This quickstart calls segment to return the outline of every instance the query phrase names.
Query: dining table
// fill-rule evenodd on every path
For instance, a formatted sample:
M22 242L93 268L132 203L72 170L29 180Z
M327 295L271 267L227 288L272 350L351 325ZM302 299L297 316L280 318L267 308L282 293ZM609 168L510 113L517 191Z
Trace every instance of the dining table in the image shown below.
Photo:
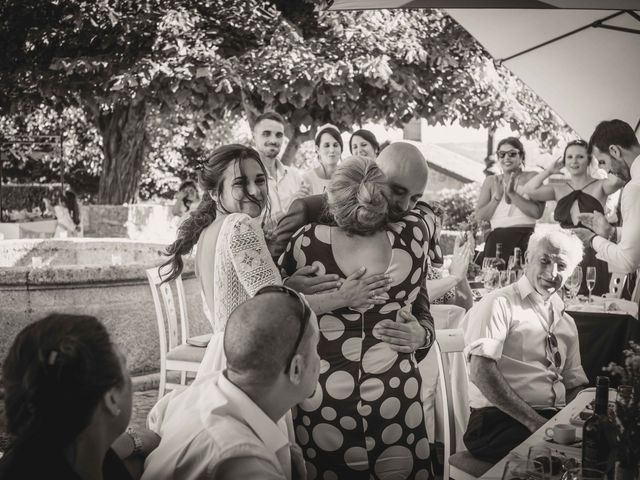
M574 319L578 331L581 359L583 368L591 386L595 386L596 376L608 374L603 369L613 362L619 365L624 363L624 349L628 348L629 342L634 341L640 344L640 321L638 321L638 305L628 301L619 299L604 299L596 296L591 303L568 303L565 312ZM617 386L617 379L612 377L612 386ZM610 307L615 304L615 308Z
M545 435L546 430L558 424L572 424L572 418L576 418L587 406L591 402L595 399L595 388L591 387L583 390L567 405L563 408L553 417L523 442L516 447L506 456L497 463L483 475L479 478L489 480L501 480L505 469L506 462L513 458L527 458L530 446L534 446L543 445L551 449L552 456L564 456L581 462L581 442L574 446L560 445L551 443ZM576 428L576 438L582 439L582 427L574 424ZM610 400L616 399L616 391L610 388L609 393Z

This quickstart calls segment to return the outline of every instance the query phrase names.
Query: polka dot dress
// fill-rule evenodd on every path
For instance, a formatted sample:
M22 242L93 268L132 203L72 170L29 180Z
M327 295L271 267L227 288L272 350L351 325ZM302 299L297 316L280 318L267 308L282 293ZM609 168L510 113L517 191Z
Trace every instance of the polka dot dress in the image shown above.
M351 479L430 479L429 450L420 396L421 378L413 354L398 353L372 335L376 324L385 319L398 320L400 309L414 301L426 274L425 270L427 229L422 218L409 213L401 222L391 224L387 233L392 247L391 263L387 272L393 278L388 303L374 307L362 313L346 308L319 316L321 365L319 383L314 395L300 404L294 411L296 439L304 454L310 480ZM292 238L279 263L290 274L303 266L318 265L320 273L335 273L345 277L334 259L330 243L330 226L313 224L301 228Z

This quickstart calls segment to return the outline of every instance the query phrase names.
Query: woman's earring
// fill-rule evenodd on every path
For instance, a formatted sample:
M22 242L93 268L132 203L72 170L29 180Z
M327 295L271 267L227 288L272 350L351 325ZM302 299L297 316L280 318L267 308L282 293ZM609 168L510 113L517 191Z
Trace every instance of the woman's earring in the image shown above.
M208 193L210 197L213 201L217 203L217 196L215 195L210 191Z

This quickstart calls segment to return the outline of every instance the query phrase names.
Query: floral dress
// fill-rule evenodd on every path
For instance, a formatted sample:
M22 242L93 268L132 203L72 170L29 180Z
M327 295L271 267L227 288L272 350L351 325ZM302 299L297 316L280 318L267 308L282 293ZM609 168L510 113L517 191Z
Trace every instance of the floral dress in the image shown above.
M387 272L393 277L388 302L362 312L344 308L318 316L320 338L318 348L321 359L319 384L313 396L299 404L294 413L296 439L305 456L309 479L430 479L429 450L420 395L421 377L413 354L398 353L373 335L374 327L382 320L404 321L399 315L402 308L410 309L425 279L428 232L424 220L417 214L410 213L399 222L390 225L387 234L393 252ZM346 277L337 264L331 249L331 227L327 225L310 224L296 232L279 262L289 275L307 265L318 265L320 274L335 274Z

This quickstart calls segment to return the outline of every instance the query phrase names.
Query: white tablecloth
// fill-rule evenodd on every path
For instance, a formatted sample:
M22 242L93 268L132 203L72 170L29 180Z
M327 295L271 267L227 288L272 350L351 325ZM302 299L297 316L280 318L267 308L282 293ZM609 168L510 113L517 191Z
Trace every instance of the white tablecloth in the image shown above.
M442 419L444 414L439 392L437 362L434 350L430 350L429 355L418 365L422 378L422 394L428 438L431 443L435 440L442 441L443 437L443 430ZM450 367L450 374L456 423L456 440L457 450L466 449L462 441L462 437L466 429L469 416L468 396L467 392L468 384L465 362L462 352L449 355ZM455 305L441 305L431 305L431 312L433 316L436 330L436 338L438 329L448 329L459 328L465 314L465 309Z

